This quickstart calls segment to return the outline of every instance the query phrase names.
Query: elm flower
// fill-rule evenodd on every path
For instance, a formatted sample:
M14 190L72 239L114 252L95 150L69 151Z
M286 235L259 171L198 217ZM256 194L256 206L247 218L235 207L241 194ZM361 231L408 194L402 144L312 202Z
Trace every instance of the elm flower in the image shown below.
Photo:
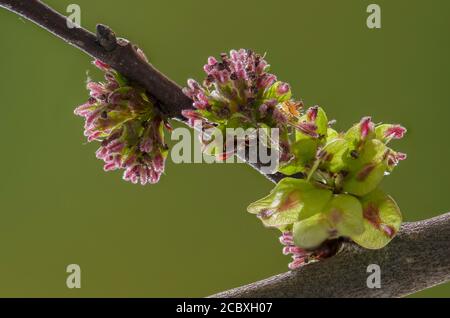
M302 104L291 102L291 90L289 84L277 81L276 76L268 72L270 67L264 58L250 50L242 49L238 50L231 50L229 54L222 53L219 60L210 56L204 68L206 78L202 85L192 79L187 80L187 87L182 90L193 102L194 110L185 110L183 114L191 125L198 119L207 125L217 127L222 130L226 128L258 128L263 127L280 128L280 136L287 136L286 132L291 121L291 117L299 116ZM284 142L288 142L287 138Z
M291 255L292 261L288 264L288 268L291 270L297 269L309 263L319 261L328 257L336 253L336 249L340 247L338 241L326 241L320 246L313 250L306 250L302 248L295 245L294 240L294 235L292 231L284 231L279 239L283 247L282 251L283 255Z
M202 85L192 79L187 81L188 86L182 91L193 100L193 105L205 119L215 122L230 119L235 113L241 113L245 120L252 121L256 113L259 113L259 109L264 103L266 107L272 108L280 102L289 99L291 94L289 85L281 82L276 82L276 76L268 72L269 66L263 57L250 50L239 49L239 51L231 50L229 56L223 52L219 61L212 57L208 58L208 62L204 67L207 76Z
M96 153L96 157L104 161L104 171L111 171L124 168L123 179L135 184L139 182L143 185L158 182L163 171L168 149L164 141L164 126L169 126L146 94L144 89L129 82L111 67L100 60L96 60L92 63L105 73L105 82L100 83L89 81L86 86L90 92L90 98L86 103L76 108L74 113L85 118L84 134L87 138L88 142L99 141L101 146Z
M295 246L293 238L293 233L289 231L290 232L283 232L281 238L280 236L280 241L283 246L284 244L283 250L282 250L284 255L292 255L293 261L288 264L288 268L292 270L296 269L308 262L308 252L307 252L299 247Z

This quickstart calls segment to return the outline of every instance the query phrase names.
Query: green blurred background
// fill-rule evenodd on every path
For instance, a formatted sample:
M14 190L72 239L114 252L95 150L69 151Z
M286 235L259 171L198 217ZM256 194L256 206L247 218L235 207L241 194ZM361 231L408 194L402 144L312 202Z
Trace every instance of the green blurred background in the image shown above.
M73 115L73 108L88 99L85 84L87 69L95 79L100 75L91 66L89 57L34 25L4 10L0 10L0 85L1 107L0 260L0 296L100 296L127 297L204 296L286 271L289 258L282 255L276 232L265 229L256 218L246 212L246 205L268 193L272 184L245 164L169 164L159 185L143 187L122 182L120 172L103 173L101 162L94 157L96 144L87 145L82 133L82 119ZM291 83L295 94L309 105L320 104L337 122L338 129L344 129L365 115L373 115L375 121L400 122L410 130L407 138L393 146L410 156L382 185L398 201L407 222L422 219L446 212L450 208L449 131L447 126L450 113L450 63L449 20L450 2L446 0L418 0L376 1L382 8L382 30L369 30L366 26L366 8L372 1L355 0L335 1L252 1L248 0L208 1L150 1L76 0L81 7L81 24L92 31L99 22L112 26L119 36L126 37L143 48L155 66L182 85L188 77L203 79L202 67L208 56L239 47L251 48L266 55L279 79ZM66 287L66 266L72 263L80 264L82 271L82 289L71 290ZM450 287L449 283L420 293L415 296L450 296ZM47 2L62 13L72 1L52 0Z

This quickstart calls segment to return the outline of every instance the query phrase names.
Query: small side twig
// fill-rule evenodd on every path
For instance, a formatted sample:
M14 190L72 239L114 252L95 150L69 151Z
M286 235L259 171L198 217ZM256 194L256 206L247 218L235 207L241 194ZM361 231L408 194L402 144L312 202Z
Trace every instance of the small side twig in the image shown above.
M97 25L96 35L81 27L71 28L67 27L67 18L38 0L0 0L0 6L21 16L31 21L91 56L108 64L130 80L144 87L156 102L160 110L168 117L182 122L186 121L180 112L184 109L189 109L193 108L191 99L184 95L180 86L160 72L150 63L142 59L136 51L136 47L128 42L116 40L114 32L108 27L101 24ZM247 163L257 170L275 184L285 176L279 173L273 174L266 174L261 171L261 163Z
M114 50L117 46L117 41L115 33L108 27L104 25L100 24L97 25L96 34L97 38L100 44L103 48L109 52Z

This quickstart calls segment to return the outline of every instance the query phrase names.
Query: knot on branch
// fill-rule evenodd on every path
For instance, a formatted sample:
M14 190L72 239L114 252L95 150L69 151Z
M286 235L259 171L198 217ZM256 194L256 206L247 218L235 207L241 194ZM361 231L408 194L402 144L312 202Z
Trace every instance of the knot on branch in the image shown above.
M117 41L115 33L107 26L102 24L97 24L96 29L96 33L97 39L100 45L108 51L113 51L117 46Z

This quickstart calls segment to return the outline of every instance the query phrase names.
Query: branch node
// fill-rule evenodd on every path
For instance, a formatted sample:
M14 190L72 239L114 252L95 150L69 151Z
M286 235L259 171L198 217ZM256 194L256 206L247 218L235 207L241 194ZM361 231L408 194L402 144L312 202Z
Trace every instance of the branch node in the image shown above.
M97 24L96 29L96 34L99 44L109 52L113 51L117 46L117 41L115 33L107 26L102 24Z

